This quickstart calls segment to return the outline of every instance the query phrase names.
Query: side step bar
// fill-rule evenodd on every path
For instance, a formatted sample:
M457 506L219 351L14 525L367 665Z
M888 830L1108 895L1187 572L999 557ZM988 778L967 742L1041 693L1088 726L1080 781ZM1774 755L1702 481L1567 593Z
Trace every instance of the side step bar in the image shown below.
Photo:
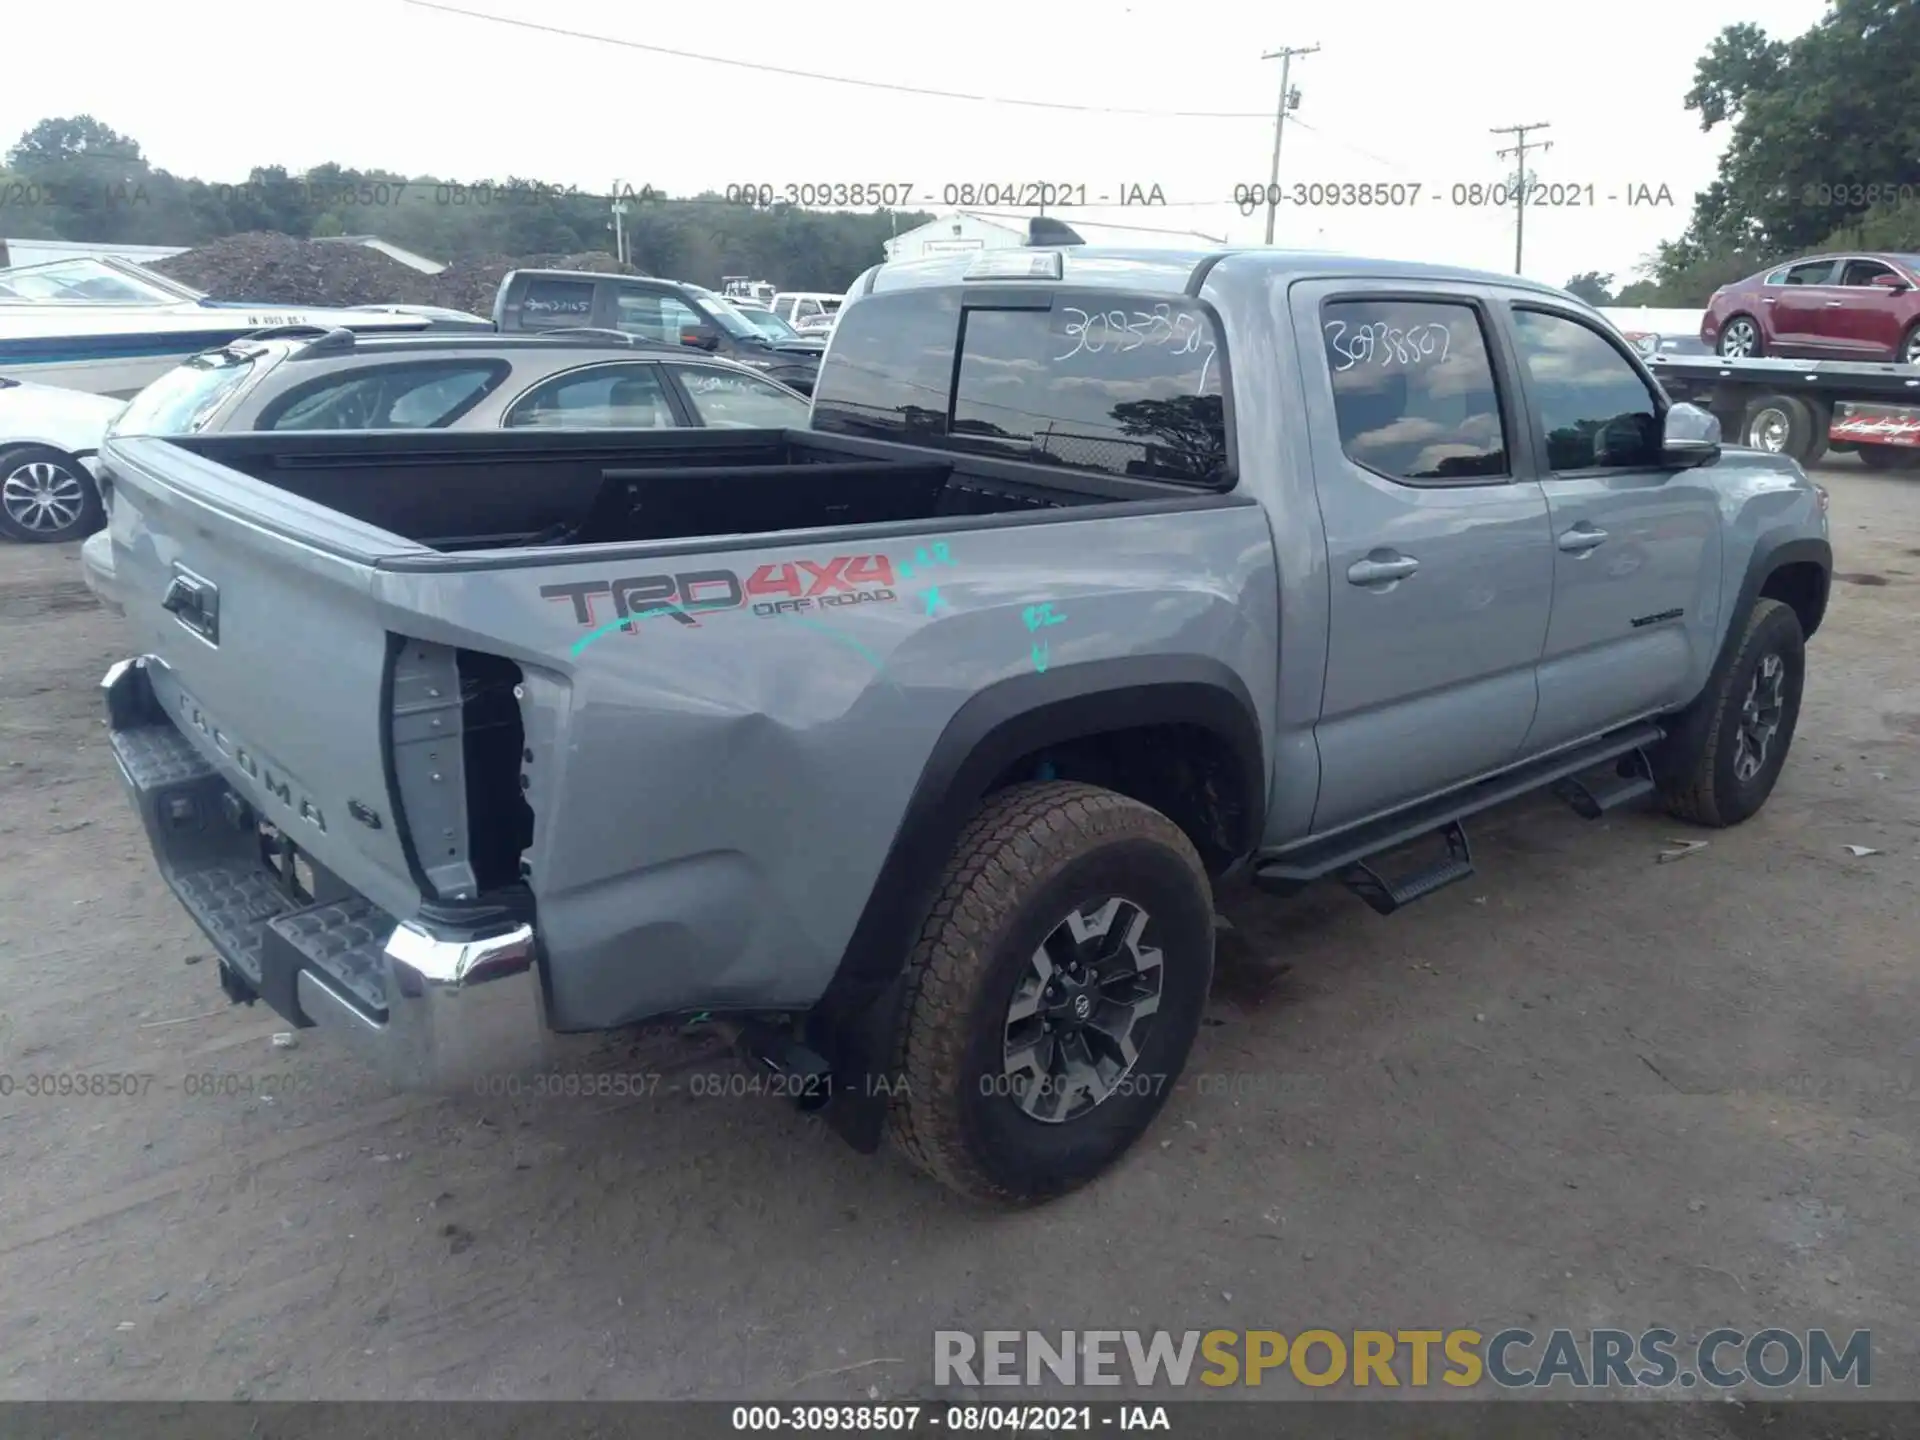
M1256 887L1286 895L1322 878L1335 878L1384 916L1474 874L1471 851L1462 822L1467 817L1546 787L1589 820L1651 792L1654 787L1645 750L1665 736L1660 727L1648 722L1538 760L1375 821L1325 837L1308 840L1256 860L1252 878ZM1435 863L1396 879L1385 878L1366 861L1437 833L1444 842L1447 854ZM1583 772L1627 758L1618 775L1608 780L1580 779Z

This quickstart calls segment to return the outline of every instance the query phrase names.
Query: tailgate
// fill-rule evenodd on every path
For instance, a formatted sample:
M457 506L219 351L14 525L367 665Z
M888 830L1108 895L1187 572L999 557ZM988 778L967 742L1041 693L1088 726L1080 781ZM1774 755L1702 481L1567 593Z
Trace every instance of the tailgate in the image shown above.
M158 707L239 797L302 852L381 908L404 919L422 900L389 793L391 691L388 631L371 594L372 565L381 556L421 548L155 439L110 440L104 457L115 487L112 529L116 586Z

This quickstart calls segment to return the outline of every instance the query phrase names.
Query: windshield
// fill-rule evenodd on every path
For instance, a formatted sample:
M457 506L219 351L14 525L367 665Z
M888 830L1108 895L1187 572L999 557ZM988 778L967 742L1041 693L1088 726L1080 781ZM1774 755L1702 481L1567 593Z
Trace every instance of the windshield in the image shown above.
M736 339L766 339L764 332L741 311L720 295L700 287L688 286L689 290L698 296L706 309L718 326Z
M193 357L157 379L137 394L109 427L108 435L171 435L197 433L222 403L246 383L255 368L255 357L221 349Z
M745 309L740 312L766 336L775 340L786 340L800 338L800 333L783 319L769 311L757 309Z
M0 299L39 303L70 303L112 305L180 304L182 297L94 259L74 259L0 271Z

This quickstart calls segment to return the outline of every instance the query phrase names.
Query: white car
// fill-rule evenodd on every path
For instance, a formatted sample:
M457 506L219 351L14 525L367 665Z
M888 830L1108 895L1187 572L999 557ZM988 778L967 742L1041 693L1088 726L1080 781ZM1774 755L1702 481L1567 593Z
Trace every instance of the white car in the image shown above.
M104 516L94 473L95 455L109 424L125 408L126 401L89 393L0 377L0 537L25 543L53 543L80 539L101 526Z

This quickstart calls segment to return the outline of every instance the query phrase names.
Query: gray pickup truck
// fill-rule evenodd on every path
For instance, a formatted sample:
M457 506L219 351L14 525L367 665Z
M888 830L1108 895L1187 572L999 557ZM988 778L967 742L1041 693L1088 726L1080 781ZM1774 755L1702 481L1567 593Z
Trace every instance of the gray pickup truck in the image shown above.
M218 949L227 993L360 1043L399 1079L435 1084L531 1054L551 1036L703 1014L863 1150L890 1135L922 1169L971 1197L1030 1204L1082 1184L1124 1153L1161 1107L1193 1044L1213 970L1213 880L1235 870L1280 893L1330 878L1385 914L1472 873L1466 818L1543 787L1589 818L1644 796L1709 827L1739 823L1765 803L1787 754L1831 574L1825 494L1788 458L1721 447L1710 415L1668 401L1638 357L1596 313L1563 293L1505 276L1262 250L1191 254L1054 247L876 267L853 287L802 431L270 434L110 440L113 546L138 650L104 680L113 751L167 881Z

